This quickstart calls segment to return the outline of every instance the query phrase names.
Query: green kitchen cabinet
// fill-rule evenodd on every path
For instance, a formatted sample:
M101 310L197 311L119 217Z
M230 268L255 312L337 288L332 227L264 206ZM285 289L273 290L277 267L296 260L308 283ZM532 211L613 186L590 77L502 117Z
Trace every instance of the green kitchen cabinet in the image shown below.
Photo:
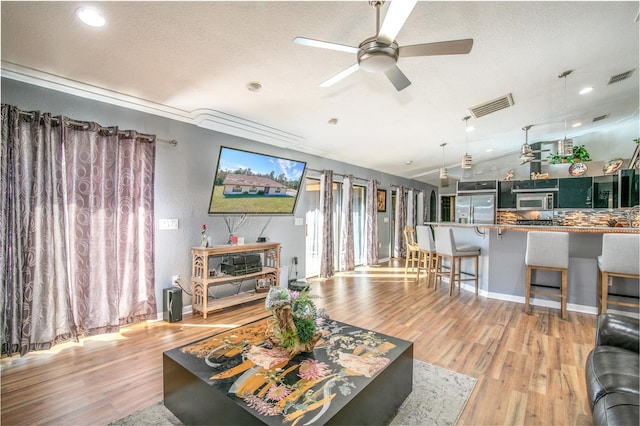
M619 207L618 206L619 177L617 173L609 175L599 176L593 178L593 191L594 203L593 207L598 208L607 208L611 209Z
M569 178L559 179L558 204L558 208L593 208L593 193L593 179L590 177L576 177L574 178Z
M499 181L498 184L498 208L503 209L516 209L516 194L512 192L513 185L514 181Z
M621 194L620 207L626 208L640 205L640 183L639 174L637 169L629 169L621 171L620 185L621 189Z

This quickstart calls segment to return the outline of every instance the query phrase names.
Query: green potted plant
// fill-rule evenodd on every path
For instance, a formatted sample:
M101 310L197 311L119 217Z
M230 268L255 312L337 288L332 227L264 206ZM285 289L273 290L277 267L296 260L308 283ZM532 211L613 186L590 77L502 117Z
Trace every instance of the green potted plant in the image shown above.
M589 153L584 145L573 146L573 154L570 156L560 156L557 154L550 154L548 157L550 164L570 163L570 164L586 162L592 160Z

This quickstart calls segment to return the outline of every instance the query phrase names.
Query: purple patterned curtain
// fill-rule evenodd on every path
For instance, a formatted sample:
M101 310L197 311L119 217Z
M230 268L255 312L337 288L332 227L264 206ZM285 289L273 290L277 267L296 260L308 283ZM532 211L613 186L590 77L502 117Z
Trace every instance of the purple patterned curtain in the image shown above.
M395 217L394 240L395 241L394 248L394 257L399 258L404 258L406 255L406 249L403 232L404 228L406 225L406 212L404 190L404 186L398 186L396 192Z
M354 252L353 208L353 175L348 175L343 178L342 193L342 228L340 254L340 271L351 271L355 269Z
M92 122L88 128L65 126L64 144L69 236L69 265L73 315L79 334L90 335L117 331L121 325L148 318L155 313L153 251L153 182L155 155L155 141L137 140L135 132L124 132L125 137L119 137L117 128L104 129Z
M366 251L366 265L377 265L379 260L378 234L377 215L377 183L374 179L367 182L366 207L366 233L365 237Z
M324 170L320 179L320 214L322 218L322 233L321 246L320 273L320 278L328 278L334 275L334 246L333 223L333 171L329 170Z
M47 350L58 341L77 339L69 305L67 266L66 231L64 224L64 210L61 162L62 158L61 126L53 126L51 114L29 113L22 114L18 108L2 104L2 128L0 162L0 225L1 265L0 288L2 331L2 352L10 355L16 352L23 354L33 350Z
M415 227L415 193L414 189L410 188L407 192L407 205L406 209L407 211L407 215L406 226Z
M79 128L68 125L68 120L52 118L50 114L22 113L15 107L2 105L2 133L0 191L1 299L2 351L8 354L51 348L57 341L76 339L78 334L86 335L117 330L119 325L155 315L153 251L153 192L155 153L155 141L145 142L136 139L135 133L120 139L116 128L102 129L94 124Z

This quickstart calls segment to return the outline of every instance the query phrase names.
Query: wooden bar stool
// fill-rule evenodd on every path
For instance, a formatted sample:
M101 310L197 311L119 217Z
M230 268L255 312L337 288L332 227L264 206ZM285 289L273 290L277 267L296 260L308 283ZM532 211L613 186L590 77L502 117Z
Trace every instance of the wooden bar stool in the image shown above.
M566 232L538 232L532 231L527 233L527 243L525 259L526 267L525 300L525 313L529 313L530 298L532 294L550 297L558 297L561 301L561 315L562 319L566 320L567 291L569 256L569 234ZM532 273L534 269L541 270L555 271L560 273L561 281L559 287L550 284L532 283ZM559 292L549 291L552 289L560 290ZM537 287L542 289L539 290L531 287Z
M406 226L403 231L403 235L405 240L406 247L405 268L405 274L406 276L409 266L410 266L412 270L419 267L419 249L415 239L415 235L413 227L409 226Z
M419 281L421 269L425 269L427 285L428 288L431 282L431 278L435 276L436 256L435 241L430 227L423 225L417 225L415 229L416 233L417 244L419 249L419 254L418 269L416 281Z
M602 243L602 255L598 257L598 313L606 313L609 304L621 306L640 308L640 304L626 301L608 299L610 295L622 297L626 299L632 298L637 300L638 296L632 295L610 293L608 285L611 277L631 278L636 280L640 279L640 234L617 234L610 233L603 234ZM632 284L636 290L638 289L638 283L637 281Z
M450 296L452 296L456 281L460 290L462 281L475 281L475 294L478 295L478 281L479 263L480 247L469 245L456 245L453 230L448 227L439 226L435 230L435 242L437 259L436 266L436 289L438 280L442 281L443 276L448 276L450 285ZM474 260L474 274L461 271L461 260L466 258ZM444 258L449 259L449 271L445 272L443 262ZM462 275L471 276L468 278L462 278Z

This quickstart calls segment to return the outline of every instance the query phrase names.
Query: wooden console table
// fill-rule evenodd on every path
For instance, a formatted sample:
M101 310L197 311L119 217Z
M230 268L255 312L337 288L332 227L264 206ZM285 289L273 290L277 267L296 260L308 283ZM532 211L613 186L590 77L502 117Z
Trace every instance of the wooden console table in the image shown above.
M272 286L278 285L279 281L280 247L280 243L253 243L255 244L232 245L220 245L208 247L192 247L192 311L201 313L205 319L210 312L220 311L226 307L237 305L266 297L267 292L248 291L221 298L209 300L208 293L208 287L250 278L268 280ZM215 276L208 270L209 257L221 257L227 255L241 253L260 253L262 257L262 271L239 275L233 275Z

